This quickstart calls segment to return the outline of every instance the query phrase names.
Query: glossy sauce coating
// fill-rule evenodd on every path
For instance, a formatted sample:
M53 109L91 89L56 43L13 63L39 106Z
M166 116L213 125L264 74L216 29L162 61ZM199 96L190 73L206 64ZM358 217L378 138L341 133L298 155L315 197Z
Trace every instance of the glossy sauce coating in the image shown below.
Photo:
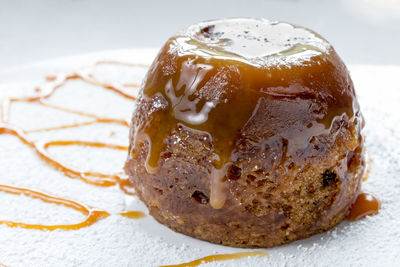
M350 78L345 78L347 70L327 41L308 30L285 23L279 23L252 19L249 28L246 21L232 19L229 23L238 24L233 32L227 33L222 30L231 28L219 21L196 25L173 37L167 42L150 68L142 88L143 99L156 99L150 121L137 123L135 131L135 146L146 140L150 146L145 168L150 173L157 173L161 156L166 146L164 142L171 132L182 127L204 133L206 142L211 142L214 150L214 158L210 172L211 191L210 202L213 207L218 209L223 207L226 199L225 178L226 171L235 157L235 148L242 135L242 131L252 120L261 105L267 105L270 113L265 118L271 125L270 130L257 140L252 140L256 146L273 146L276 140L287 140L288 146L287 155L300 163L309 155L298 152L306 147L312 137L329 133L333 122L346 116L349 121L362 120ZM322 72L326 73L325 81L314 79ZM273 31L276 27L286 30L282 36ZM162 122L156 128L154 123ZM260 32L266 35L259 37ZM272 30L272 36L267 35Z
M350 221L353 221L361 219L367 216L375 215L378 214L379 210L381 206L381 202L374 195L367 193L363 192L365 193L361 193L357 196L356 200L351 208L349 213L346 219Z

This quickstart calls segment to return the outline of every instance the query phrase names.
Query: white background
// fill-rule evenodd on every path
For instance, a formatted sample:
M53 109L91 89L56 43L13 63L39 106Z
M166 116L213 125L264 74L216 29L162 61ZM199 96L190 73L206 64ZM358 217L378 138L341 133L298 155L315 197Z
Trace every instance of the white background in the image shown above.
M347 64L400 64L400 0L394 0L267 0L262 1L206 0L191 0L181 1L175 0L157 1L151 0L139 1L117 0L112 1L100 0L0 0L0 71L11 67L57 57L105 50L149 47L158 48L174 33L187 25L203 20L225 17L261 17L287 21L306 26L320 33L332 43Z

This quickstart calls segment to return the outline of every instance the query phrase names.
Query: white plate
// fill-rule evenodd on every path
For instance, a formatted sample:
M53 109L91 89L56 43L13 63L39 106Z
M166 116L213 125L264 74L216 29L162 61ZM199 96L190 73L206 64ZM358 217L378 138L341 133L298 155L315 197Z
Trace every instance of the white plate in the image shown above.
M248 250L220 246L201 241L173 232L150 217L134 220L119 216L117 212L127 209L147 211L144 205L134 197L126 197L117 187L105 188L92 186L75 179L71 179L50 167L40 160L34 152L11 135L0 135L0 183L37 189L57 195L67 197L110 212L111 216L88 227L73 231L45 231L11 228L0 224L0 263L10 266L152 266L183 263L212 254L231 253ZM269 256L210 263L214 266L400 266L400 260L400 138L400 85L398 81L400 74L400 66L351 66L350 70L358 93L361 107L367 123L364 132L367 137L366 146L372 160L369 178L363 185L364 189L377 195L383 203L379 214L356 222L344 222L328 232L282 246L264 250L269 252ZM135 63L150 63L157 51L145 49L104 52L59 59L13 69L0 73L0 97L32 94L36 86L42 83L46 75L68 72L88 66L97 60L116 60ZM81 82L71 81L51 99L56 103L80 109L87 109L95 113L122 118L129 118L133 108L132 103L116 95ZM11 220L45 224L72 223L83 219L82 215L70 209L21 196L0 193L0 220ZM107 172L120 170L125 156L122 152L70 147L60 147L50 150L62 161L82 169L97 170ZM125 127L109 125L96 125L52 132L29 134L36 140L93 140L124 145L128 143L128 131ZM60 124L86 121L82 117L39 107L32 104L17 103L12 105L11 122L29 129L54 126ZM146 69L134 68L129 69L114 65L103 68L99 75L117 79L134 79L130 82L140 82Z

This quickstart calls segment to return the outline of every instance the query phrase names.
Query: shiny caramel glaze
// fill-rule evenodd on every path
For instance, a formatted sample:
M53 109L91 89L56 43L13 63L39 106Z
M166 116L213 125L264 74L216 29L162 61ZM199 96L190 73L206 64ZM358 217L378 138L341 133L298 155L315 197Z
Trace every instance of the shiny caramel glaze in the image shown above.
M222 38L225 36L216 30L221 21L212 21L190 27L185 31L169 39L150 68L142 87L142 98L138 104L153 101L146 120L139 117L134 121L133 140L131 154L144 142L149 142L150 148L146 162L146 168L149 173L157 173L162 153L166 147L166 139L172 132L183 128L203 134L205 142L211 142L214 153L210 174L211 188L210 204L217 209L222 208L227 198L224 180L228 168L240 157L237 148L246 136L246 132L253 136L252 129L246 129L257 118L256 114L262 110L268 110L269 114L258 123L269 126L251 140L252 146L281 150L283 141L288 146L284 154L296 164L302 164L315 153L306 149L313 137L329 134L335 121L344 120L355 123L354 135L359 135L362 119L351 80L344 65L330 45L322 38L310 31L300 28L299 41L273 44L270 53L261 53L246 57L246 48L239 50L237 44L234 48L232 43L243 43L253 49L258 44L251 43L254 37L250 31L262 28L285 27L289 29L288 38L297 39L297 27L290 24L255 20L240 20L232 19L222 23L238 25L249 23L257 23L241 34L248 33L247 37L231 34L225 34L233 39ZM262 43L271 37L267 36L258 36ZM261 43L257 49L264 51ZM321 72L325 76L320 80Z
M346 218L347 220L352 221L358 220L364 218L364 217L378 214L379 210L381 206L381 202L373 195L369 193L363 193L359 194L356 199L350 210L349 214Z
M212 255L201 258L193 261L175 265L165 265L160 267L191 267L198 266L198 265L211 262L222 261L237 259L239 259L252 256L267 256L268 254L267 252L257 251L255 252L242 252L230 254L226 254Z
M8 193L17 195L22 194L32 198L36 198L48 203L51 203L68 207L80 212L86 216L85 220L79 223L67 225L52 225L32 224L28 224L20 222L6 221L1 221L0 219L0 224L4 224L10 227L17 227L29 229L44 230L48 230L50 231L59 229L66 230L75 230L92 225L101 219L110 216L108 212L96 209L80 203L64 198L58 197L48 194L36 191L31 189L15 187L6 185L0 185L0 191Z

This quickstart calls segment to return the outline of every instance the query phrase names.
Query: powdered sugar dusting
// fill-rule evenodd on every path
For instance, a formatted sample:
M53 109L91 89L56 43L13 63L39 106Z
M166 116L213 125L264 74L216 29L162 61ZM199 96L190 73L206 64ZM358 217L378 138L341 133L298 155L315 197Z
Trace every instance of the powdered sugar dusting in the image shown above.
M0 138L0 183L37 189L60 196L67 197L110 212L111 216L88 227L73 231L56 230L51 232L13 228L0 224L0 263L10 266L152 266L183 263L213 254L231 253L248 250L224 247L194 239L174 232L159 224L150 215L143 219L133 220L117 215L121 210L139 210L147 212L146 207L134 196L127 197L117 187L105 188L95 187L67 177L43 163L37 155L13 136L2 134ZM344 222L328 232L268 250L270 256L210 263L206 266L367 266L399 266L400 249L400 181L397 176L400 172L400 145L398 104L400 100L400 86L397 80L400 73L400 66L350 66L362 111L366 120L366 146L372 160L369 178L363 185L364 189L376 195L382 202L382 208L378 215L354 222ZM45 75L66 72L89 65L99 59L109 59L140 63L150 63L156 52L131 50L63 59L21 68L0 75L0 99L5 96L32 94L32 89ZM28 222L53 223L73 223L82 219L81 214L63 207L23 197L0 193L0 220L8 219ZM90 85L78 82L70 85L77 92L81 92L83 97L92 97L85 92L93 89L93 102L77 97L73 103L67 87L54 101L77 108L85 108L90 105L91 112L112 117L130 118L132 108L131 103L123 100L116 95L97 91ZM57 130L53 132L41 132L28 134L34 140L81 140L102 142L124 145L128 145L128 130L119 125L97 123L79 128ZM120 152L86 148L83 154L80 147L67 148L58 147L50 152L60 154L60 160L77 164L81 168L110 171L119 167ZM22 126L27 125L31 129L52 126L58 124L78 122L80 116L59 112L52 116L47 108L34 107L29 103L19 103L11 113L10 122ZM140 83L145 71L135 68L118 72L118 66L109 66L107 79L120 79L127 83ZM28 116L33 116L34 122L27 120ZM135 79L128 81L128 76ZM64 103L62 93L66 96Z

